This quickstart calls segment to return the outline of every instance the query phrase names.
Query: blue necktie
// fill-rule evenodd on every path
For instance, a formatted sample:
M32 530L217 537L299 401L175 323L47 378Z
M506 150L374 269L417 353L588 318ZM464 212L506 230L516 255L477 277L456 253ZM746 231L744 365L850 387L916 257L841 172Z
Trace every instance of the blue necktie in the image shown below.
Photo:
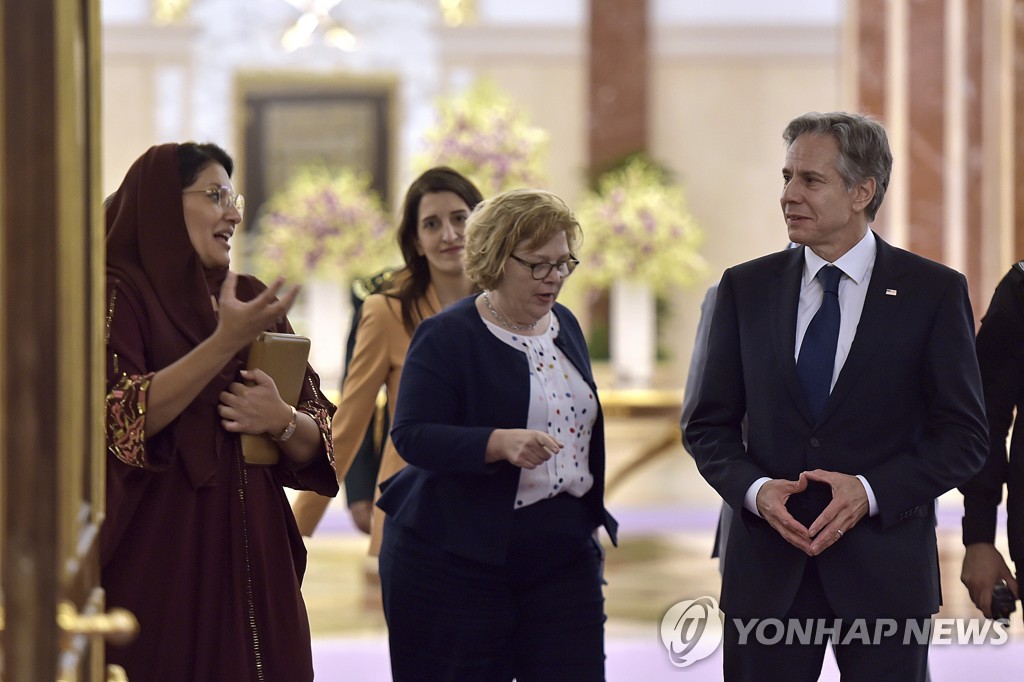
M797 371L813 417L817 420L821 413L830 392L840 326L840 308L838 296L838 285L843 272L832 264L821 267L816 276L824 289L821 305L808 326L804 336L797 362Z

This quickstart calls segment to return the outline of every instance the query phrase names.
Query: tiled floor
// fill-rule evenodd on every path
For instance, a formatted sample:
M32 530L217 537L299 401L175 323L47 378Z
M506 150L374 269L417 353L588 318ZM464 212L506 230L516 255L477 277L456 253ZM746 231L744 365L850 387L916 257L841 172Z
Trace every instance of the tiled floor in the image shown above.
M606 570L608 680L720 680L721 652L684 670L671 667L659 636L659 623L666 610L675 602L708 594L717 598L719 585L716 561L708 559L719 502L713 490L703 481L675 438L660 454L631 471L629 466L649 444L665 438L674 427L670 419L654 418L609 418L607 425L609 452L609 507L620 523L620 546L608 551ZM309 561L304 588L314 639L314 655L320 680L359 680L363 682L389 679L385 630L376 583L367 577L366 539L351 528L342 500L336 500L316 536L308 541ZM1016 679L1024 665L1024 630L1018 613L1009 644L1002 647L932 647L931 660L933 682L950 682L973 678ZM973 617L976 613L958 579L963 552L959 537L960 499L954 491L940 500L939 532L944 601L940 617ZM834 664L827 660L821 680L838 680Z

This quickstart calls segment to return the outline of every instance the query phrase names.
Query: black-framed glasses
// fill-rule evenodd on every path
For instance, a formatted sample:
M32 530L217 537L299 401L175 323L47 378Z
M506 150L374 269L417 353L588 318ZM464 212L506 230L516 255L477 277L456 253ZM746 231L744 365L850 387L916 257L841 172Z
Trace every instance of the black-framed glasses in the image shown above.
M541 280L547 277L554 268L562 278L568 277L575 269L580 261L576 258L571 256L564 260L554 263L547 262L531 263L524 260L510 253L510 258L523 265L531 269L532 278L536 280Z
M203 193L213 201L218 204L225 210L232 206L237 210L240 215L244 214L245 202L243 195L236 193L228 186L218 186L204 189L190 190L184 190L182 194L193 193Z

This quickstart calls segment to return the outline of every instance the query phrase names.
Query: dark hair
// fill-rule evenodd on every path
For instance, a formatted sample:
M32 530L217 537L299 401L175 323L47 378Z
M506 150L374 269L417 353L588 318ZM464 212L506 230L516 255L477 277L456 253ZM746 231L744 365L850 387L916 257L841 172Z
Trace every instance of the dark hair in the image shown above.
M177 149L177 160L179 173L183 189L192 185L203 170L212 163L217 163L224 167L229 177L233 174L233 161L229 154L220 147L212 143L204 143L186 142L180 144Z
M411 335L421 318L416 308L416 301L425 294L430 283L430 273L427 258L417 252L417 232L420 202L424 195L430 193L451 192L460 197L471 211L483 200L482 194L472 182L450 167L435 167L426 171L413 181L408 189L403 202L400 223L398 227L397 239L405 264L404 270L408 275L395 292L387 294L401 301L403 325Z
M821 113L811 112L793 119L782 134L788 148L802 134L829 135L836 140L839 152L837 170L847 190L867 178L875 178L875 194L864 210L869 222L874 220L876 214L881 205L889 183L893 160L885 129L877 119L866 115L842 112Z

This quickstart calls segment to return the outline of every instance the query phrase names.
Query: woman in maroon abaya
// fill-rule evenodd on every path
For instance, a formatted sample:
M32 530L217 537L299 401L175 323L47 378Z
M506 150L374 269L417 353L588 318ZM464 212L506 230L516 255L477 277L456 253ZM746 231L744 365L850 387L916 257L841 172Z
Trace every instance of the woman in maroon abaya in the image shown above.
M298 294L295 288L278 298L282 280L268 287L254 278L228 271L231 238L242 218L243 201L231 186L232 159L216 145L188 143L153 146L133 164L107 208L107 515L102 534L102 582L109 606L126 607L138 616L142 630L127 647L107 646L107 662L123 665L132 680L309 680L313 677L309 625L299 588L305 567L305 550L282 486L313 490L329 497L338 491L329 426L335 407L320 394L318 376L308 367L297 411L287 405L266 373L245 371L248 345L263 331L292 332L284 316ZM276 466L246 466L240 448L240 433L266 434L278 441L282 456Z

